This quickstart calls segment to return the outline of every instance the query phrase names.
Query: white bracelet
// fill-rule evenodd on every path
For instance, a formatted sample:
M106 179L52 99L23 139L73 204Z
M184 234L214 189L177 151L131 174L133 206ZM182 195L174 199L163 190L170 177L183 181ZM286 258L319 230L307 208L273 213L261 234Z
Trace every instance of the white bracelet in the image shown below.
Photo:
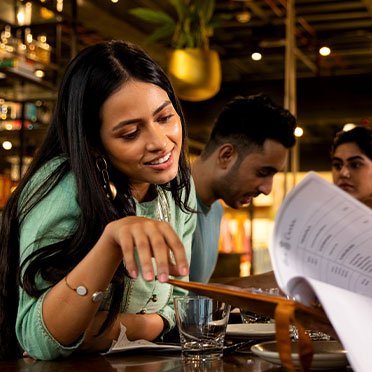
M64 279L67 286L69 288L74 291L80 296L84 296L88 294L88 290L85 286L81 285L76 288L72 287L68 282L67 280L67 276L66 275ZM98 302L102 300L104 296L104 292L102 291L97 291L92 294L92 302Z

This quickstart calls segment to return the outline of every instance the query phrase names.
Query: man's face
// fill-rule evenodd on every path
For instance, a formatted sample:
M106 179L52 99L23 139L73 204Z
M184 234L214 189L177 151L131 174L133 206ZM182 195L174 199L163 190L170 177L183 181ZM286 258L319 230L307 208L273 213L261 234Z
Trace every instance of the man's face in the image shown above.
M267 195L271 192L272 187L273 177L276 173L284 167L288 154L288 149L278 142L273 140L266 139L262 148L248 154L240 163L238 159L230 166L226 173L213 182L213 187L215 192L219 198L223 199L226 204L231 207L237 209L251 202L252 197L256 197L261 193Z

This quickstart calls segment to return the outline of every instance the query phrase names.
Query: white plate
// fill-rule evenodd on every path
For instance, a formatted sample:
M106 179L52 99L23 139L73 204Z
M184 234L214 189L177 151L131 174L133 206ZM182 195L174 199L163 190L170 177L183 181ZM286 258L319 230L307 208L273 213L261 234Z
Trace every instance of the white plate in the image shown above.
M271 339L275 338L275 323L254 323L250 324L227 324L226 335L227 337L240 338L246 338L258 340Z
M335 369L345 367L348 363L346 356L346 352L343 348L341 344L336 341L313 341L314 349L313 361L310 370L314 371L318 370ZM281 364L278 352L277 353L276 341L268 341L252 346L251 351L261 358L274 364ZM295 367L299 369L299 357L297 351L297 342L292 342L292 359Z

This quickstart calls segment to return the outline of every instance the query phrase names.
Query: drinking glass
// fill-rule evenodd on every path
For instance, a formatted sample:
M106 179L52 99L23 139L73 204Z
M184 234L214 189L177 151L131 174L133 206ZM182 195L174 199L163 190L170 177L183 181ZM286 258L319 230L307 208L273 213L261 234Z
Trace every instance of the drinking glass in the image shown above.
M265 317L255 313L242 309L240 309L240 311L242 323L272 323L275 321L269 317ZM268 295L279 296L280 294L279 288L270 288L266 289L258 288L246 288L246 290L256 293Z
M177 323L179 331L182 350L182 357L184 361L209 361L219 359L223 356L223 351L224 341L230 310L230 305L214 299L198 296L174 297L174 303Z

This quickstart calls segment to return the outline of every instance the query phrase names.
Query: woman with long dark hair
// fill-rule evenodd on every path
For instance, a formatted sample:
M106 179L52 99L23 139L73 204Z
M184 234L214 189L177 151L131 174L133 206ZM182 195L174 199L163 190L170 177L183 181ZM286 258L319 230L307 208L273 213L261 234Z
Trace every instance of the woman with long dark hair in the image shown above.
M0 245L0 358L16 358L23 350L36 359L51 359L67 356L77 349L100 351L107 349L118 336L123 325L129 339L154 339L175 325L172 297L173 288L166 283L169 274L187 279L191 237L195 226L195 196L184 151L186 131L182 110L167 77L158 65L137 46L113 40L86 48L69 64L62 79L53 118L45 139L28 170L9 200L3 212Z

